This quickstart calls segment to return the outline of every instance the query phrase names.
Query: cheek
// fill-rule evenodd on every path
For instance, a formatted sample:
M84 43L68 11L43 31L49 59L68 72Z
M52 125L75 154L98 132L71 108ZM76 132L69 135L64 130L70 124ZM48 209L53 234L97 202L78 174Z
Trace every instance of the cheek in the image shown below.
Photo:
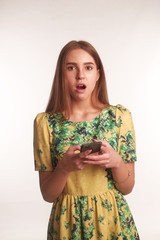
M65 81L67 85L70 85L71 81L71 78L69 74L65 74Z
M73 81L73 80L75 77L75 73L73 72L69 72L65 74L65 78L67 82L72 81Z
M95 87L99 84L98 83L97 75L94 76L94 81L92 81L92 88L94 91Z
M97 82L99 78L100 77L96 74L94 74L93 79L93 81L92 81L95 86Z
M95 80L96 81L91 81L93 82L89 85L91 86L89 87L91 92L93 92L96 87L97 81Z

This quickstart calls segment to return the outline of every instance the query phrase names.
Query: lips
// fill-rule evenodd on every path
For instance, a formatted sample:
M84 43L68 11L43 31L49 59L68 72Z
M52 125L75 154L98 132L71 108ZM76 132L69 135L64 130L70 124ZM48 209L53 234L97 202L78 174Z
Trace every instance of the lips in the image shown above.
M82 90L86 89L86 85L82 83L78 84L76 86L77 91L78 90Z

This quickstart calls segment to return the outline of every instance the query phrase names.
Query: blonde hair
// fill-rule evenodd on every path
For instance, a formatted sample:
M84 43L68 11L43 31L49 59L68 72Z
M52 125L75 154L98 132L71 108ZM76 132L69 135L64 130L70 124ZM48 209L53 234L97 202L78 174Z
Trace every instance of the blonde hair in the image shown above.
M64 80L64 70L66 57L69 52L75 49L82 49L91 55L95 61L96 65L97 65L97 69L99 69L100 75L99 79L96 84L95 88L92 94L92 103L95 108L101 108L99 104L107 106L109 105L105 75L103 66L100 58L95 48L89 43L85 41L71 41L65 45L61 51L58 58L55 74L48 103L46 108L46 112L52 112L50 113L60 112L64 112L66 117L69 118L71 110L71 97L69 94L66 84Z

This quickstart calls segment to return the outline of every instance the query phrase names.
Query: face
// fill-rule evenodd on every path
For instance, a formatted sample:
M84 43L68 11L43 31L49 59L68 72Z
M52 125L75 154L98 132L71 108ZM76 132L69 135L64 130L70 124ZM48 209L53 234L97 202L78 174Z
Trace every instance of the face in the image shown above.
M81 49L76 49L69 52L66 57L64 75L66 83L68 86L70 95L74 101L90 100L91 98L92 93L99 78L99 71L95 62L94 58L87 52Z

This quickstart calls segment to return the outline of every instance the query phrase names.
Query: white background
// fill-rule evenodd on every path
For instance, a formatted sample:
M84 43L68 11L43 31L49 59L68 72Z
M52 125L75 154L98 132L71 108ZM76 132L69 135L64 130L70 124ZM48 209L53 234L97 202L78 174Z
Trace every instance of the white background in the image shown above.
M56 63L61 48L70 40L87 40L96 48L100 55L105 69L107 81L110 103L114 105L119 103L128 108L132 113L136 133L138 162L136 164L136 184L132 193L126 197L131 209L142 240L160 240L159 220L160 210L159 200L160 196L160 182L159 178L160 166L159 150L160 146L160 128L159 124L160 114L159 106L160 98L160 0L83 0L79 1L67 0L0 0L0 128L0 149L0 164L1 168L0 181L0 239L7 240L45 240L51 204L44 202L40 193L38 179L38 173L34 172L33 145L33 121L38 112L44 112L49 96Z

